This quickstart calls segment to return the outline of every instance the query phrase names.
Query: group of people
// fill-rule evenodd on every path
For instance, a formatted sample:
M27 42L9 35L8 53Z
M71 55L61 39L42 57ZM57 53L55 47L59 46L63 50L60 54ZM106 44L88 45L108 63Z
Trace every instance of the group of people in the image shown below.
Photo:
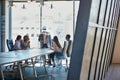
M21 35L17 35L14 46L13 45L13 50L24 50L30 48L30 40L28 35L24 35L22 40L22 36Z
M52 44L50 48L55 51L53 52L55 53L50 54L50 65L52 60L53 63L53 67L55 67L55 63L54 58L56 56L58 56L59 59L60 56L64 56L65 59L66 57L66 65L68 62L67 57L70 57L71 54L72 42L70 39L70 35L68 33L65 38L66 38L66 42L65 40L64 43L63 49L59 41L57 36L54 36Z
M45 31L47 30L45 28L41 34L40 34L38 39L41 45L40 44L41 48L49 48L55 51L54 52L54 53L48 55L49 61L48 62L51 66L52 64L54 68L55 67L55 63L54 58L56 55L59 56L63 55L65 57L70 57L71 52L72 42L70 39L71 35L70 37L70 34L67 34L65 38L66 38L66 41L64 41L64 46L62 47L57 36L54 36L52 40L51 37L49 33ZM66 62L67 64L67 60L66 58Z
M49 48L55 51L54 52L54 53L48 55L48 62L51 66L52 64L54 68L55 67L55 63L54 58L55 56L59 56L63 55L65 58L70 57L71 54L72 42L70 39L71 35L70 37L70 34L67 34L65 38L67 40L65 41L64 42L64 46L62 47L57 36L54 36L52 40L51 37L49 33L45 31L47 30L45 29L43 29L43 31L39 36L38 40L40 43L40 47L43 48ZM22 40L22 36L20 35L19 34L16 38L15 43L13 49L14 50L23 50L31 48L30 47L30 40L28 35L24 35ZM66 62L67 64L67 60L66 58Z

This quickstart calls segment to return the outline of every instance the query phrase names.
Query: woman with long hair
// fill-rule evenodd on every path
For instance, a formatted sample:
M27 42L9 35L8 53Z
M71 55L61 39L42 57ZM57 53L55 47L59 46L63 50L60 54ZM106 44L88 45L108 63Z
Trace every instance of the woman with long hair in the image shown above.
M61 54L62 50L62 48L59 41L57 36L54 36L53 41L51 47L52 50L54 50L54 53L50 54L50 61L51 59L53 63L53 67L55 67L54 56L57 55Z
M29 49L30 47L30 40L28 35L25 35L23 38L22 45L23 49Z

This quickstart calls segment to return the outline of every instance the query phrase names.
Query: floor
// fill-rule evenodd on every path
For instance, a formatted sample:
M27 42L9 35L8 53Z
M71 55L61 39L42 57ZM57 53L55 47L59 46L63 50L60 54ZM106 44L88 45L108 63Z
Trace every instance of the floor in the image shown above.
M58 65L55 67L48 65L46 66L47 72L46 74L46 72L42 64L41 66L39 63L37 63L35 68L36 68L37 73L38 77L36 78L34 78L33 69L32 67L27 67L23 69L24 80L67 80L68 69L67 71L66 67L65 62L64 60L62 64L64 65L60 66ZM120 64L111 64L108 70L108 72L106 72L106 75L104 80L120 80ZM5 76L5 80L20 80L19 73L9 74L7 73ZM84 80L86 80L85 78Z
M39 63L37 63L35 69L36 67L36 71L38 76L37 78L34 78L33 69L32 67L28 67L24 68L23 69L24 80L67 80L67 76L68 70L67 70L65 65L60 66L58 65L55 67L48 65L46 66L47 72L45 70L42 64L41 66ZM20 78L19 73L14 73L10 74L12 73L8 74L8 72L5 76L5 80L20 80ZM64 61L63 64L65 63Z
M105 80L120 80L120 64L111 64L110 68L109 68L105 78Z

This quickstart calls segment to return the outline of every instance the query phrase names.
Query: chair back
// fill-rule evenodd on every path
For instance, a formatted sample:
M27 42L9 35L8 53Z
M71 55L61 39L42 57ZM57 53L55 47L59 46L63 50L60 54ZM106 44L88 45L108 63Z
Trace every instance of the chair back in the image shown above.
M9 51L13 51L13 40L12 39L8 39L6 40L7 46Z

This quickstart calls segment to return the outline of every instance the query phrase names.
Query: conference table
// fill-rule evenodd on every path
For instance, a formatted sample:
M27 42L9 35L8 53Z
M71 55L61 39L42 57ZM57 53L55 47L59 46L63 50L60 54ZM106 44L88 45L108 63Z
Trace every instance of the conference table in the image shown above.
M36 57L48 54L55 52L54 51L48 48L40 49L36 49L32 48L34 49L20 50L5 52L0 52L0 69L2 80L4 80L4 75L2 67L3 66L6 64L14 63L17 62L18 63L18 67L20 75L21 80L24 80L22 70L21 68L22 66L20 62L25 60L32 59ZM37 77L36 71L33 63L33 68L35 77Z

